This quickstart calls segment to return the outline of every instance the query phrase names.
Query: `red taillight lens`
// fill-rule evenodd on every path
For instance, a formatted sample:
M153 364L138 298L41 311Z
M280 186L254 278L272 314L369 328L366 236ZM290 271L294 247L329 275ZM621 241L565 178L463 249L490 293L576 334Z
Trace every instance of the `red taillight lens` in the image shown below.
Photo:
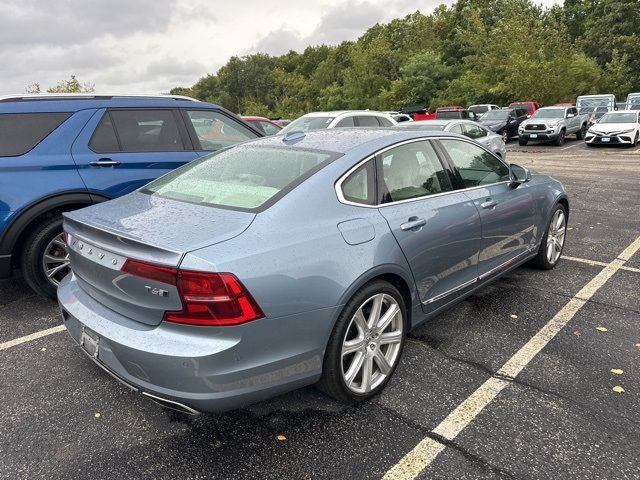
M70 246L69 234L65 231L63 231L63 240L65 244L65 245Z
M174 268L162 266L130 259L127 259L121 269L121 271L132 275L173 285L177 284L178 270Z
M165 312L164 321L183 324L209 326L226 326L242 324L264 316L260 308L250 294L242 284L232 273L210 273L186 271L179 271L177 284L183 304L183 310L178 312Z

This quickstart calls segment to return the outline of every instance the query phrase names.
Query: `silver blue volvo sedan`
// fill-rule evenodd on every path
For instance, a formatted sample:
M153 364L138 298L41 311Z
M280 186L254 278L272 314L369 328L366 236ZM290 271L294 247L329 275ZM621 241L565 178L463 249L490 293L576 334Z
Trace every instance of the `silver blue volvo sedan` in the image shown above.
M315 382L331 396L350 403L367 399L384 389L400 360L406 332L527 260L547 270L556 266L562 252L569 210L567 196L560 182L515 165L508 165L473 140L448 133L390 129L335 129L260 139L220 151L177 170L122 198L66 214L64 224L72 270L57 290L64 323L72 337L95 362L125 384L165 406L190 413L229 410Z

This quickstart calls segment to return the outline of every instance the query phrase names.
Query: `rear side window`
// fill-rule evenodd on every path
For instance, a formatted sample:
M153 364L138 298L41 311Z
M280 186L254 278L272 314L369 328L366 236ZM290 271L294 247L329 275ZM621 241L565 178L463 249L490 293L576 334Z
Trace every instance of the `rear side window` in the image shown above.
M187 120L192 125L200 145L199 150L210 151L214 151L251 139L259 137L255 133L238 122L218 112L207 110L186 110Z
M110 113L122 151L128 152L163 151L179 151L186 150L179 132L176 120L171 110L114 110Z
M347 116L339 121L335 126L334 128L340 128L355 127L354 118L353 116Z
M464 188L468 188L495 183L508 180L509 172L507 166L490 153L478 146L466 141L443 139L441 141L462 180Z
M269 202L274 201L326 164L339 156L337 153L324 151L289 148L278 148L242 145L212 154L190 163L150 183L142 192L202 205L218 206L249 210L260 208Z
M352 202L371 205L375 205L375 165L373 160L369 160L364 164L348 176L342 183L341 188L344 199Z
M120 151L120 148L109 112L106 112L103 116L90 141L89 146L92 150L99 153L114 152Z
M363 127L378 127L381 125L380 124L375 116L358 116L357 118L358 126Z
M393 123L391 121L384 117L377 117L377 119L381 126L385 127L389 127L393 126Z
M487 131L478 125L464 124L463 127L463 134L470 138L475 139L487 136Z
M62 112L54 113L29 113L7 114L0 114L0 156L18 156L29 152L72 115L72 113Z

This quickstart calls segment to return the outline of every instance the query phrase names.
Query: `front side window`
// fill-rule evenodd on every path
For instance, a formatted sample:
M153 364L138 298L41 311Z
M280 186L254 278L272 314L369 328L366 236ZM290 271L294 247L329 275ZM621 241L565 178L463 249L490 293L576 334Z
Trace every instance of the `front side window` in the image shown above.
M53 112L51 113L30 113L0 114L0 157L5 156L17 156L25 154L35 147L73 114L62 112Z
M381 154L381 163L383 182L380 182L379 188L382 193L382 203L387 203L431 195L452 190L450 180L447 172L442 165L431 143L427 141L420 141L406 144L389 150Z
M246 145L241 145L212 154L190 163L152 182L142 192L201 205L228 207L251 210L262 206L279 195L284 195L288 190L326 164L340 155L333 152L287 148L276 148Z
M508 180L509 176L509 171L507 166L490 153L478 146L469 142L465 141L450 139L443 139L441 142L452 161L462 180L464 188L468 188L495 183Z
M342 193L345 199L352 202L371 205L375 204L374 161L369 160L348 176L341 184Z
M208 110L189 110L185 112L188 120L192 125L195 131L199 145L199 150L210 151L218 150L251 139L258 138L256 134L246 127L219 112Z

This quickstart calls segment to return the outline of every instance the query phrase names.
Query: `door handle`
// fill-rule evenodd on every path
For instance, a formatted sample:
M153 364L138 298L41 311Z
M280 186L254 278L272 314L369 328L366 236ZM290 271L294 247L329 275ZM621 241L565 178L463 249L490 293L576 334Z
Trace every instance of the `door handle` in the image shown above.
M489 198L484 201L486 202L481 203L481 207L485 209L489 209L495 207L498 203L498 202Z
M115 167L120 165L121 163L120 161L116 161L108 158L102 158L97 161L90 162L90 166L95 167Z
M413 216L409 218L407 222L400 225L401 231L415 230L427 224L426 219Z

